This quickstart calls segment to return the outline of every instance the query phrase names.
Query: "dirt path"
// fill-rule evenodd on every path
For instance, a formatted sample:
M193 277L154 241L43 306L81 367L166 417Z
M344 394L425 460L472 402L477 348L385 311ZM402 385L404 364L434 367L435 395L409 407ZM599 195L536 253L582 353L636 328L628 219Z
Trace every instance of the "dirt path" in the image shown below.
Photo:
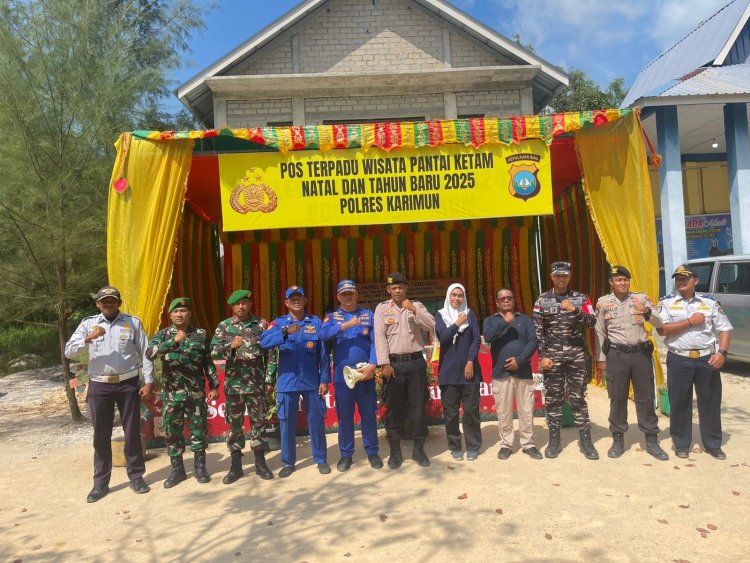
M602 460L589 462L578 452L575 429L563 429L563 452L557 460L535 461L516 453L507 461L498 461L496 423L483 422L484 447L477 462L451 462L442 427L431 427L427 449L434 463L425 470L408 460L399 471L369 469L358 441L354 467L347 473L319 474L310 458L309 442L300 438L298 471L287 480L262 481L250 471L232 487L220 483L229 463L223 444L211 444L207 462L214 479L204 486L191 479L168 491L161 486L170 466L164 451L150 451L146 479L153 487L149 495L135 495L127 488L124 468L114 469L111 494L97 504L84 503L91 484L92 451L90 426L69 423L60 381L13 375L0 380L5 396L0 399L0 498L0 531L4 561L57 561L83 559L92 561L219 560L256 561L463 561L532 560L665 561L747 560L750 555L750 439L750 377L724 374L724 424L726 461L720 462L697 450L686 461L673 457L668 436L668 418L660 417L662 446L670 452L671 460L659 463L645 453L631 411L631 430L626 436L627 454L615 461L605 457L610 441L607 425L608 402L605 391L594 387L588 394L594 438ZM536 418L535 435L538 447L547 444L545 420ZM339 460L335 435L329 435L329 462ZM276 474L280 466L279 453L270 455L270 466ZM698 444L697 418L693 437Z

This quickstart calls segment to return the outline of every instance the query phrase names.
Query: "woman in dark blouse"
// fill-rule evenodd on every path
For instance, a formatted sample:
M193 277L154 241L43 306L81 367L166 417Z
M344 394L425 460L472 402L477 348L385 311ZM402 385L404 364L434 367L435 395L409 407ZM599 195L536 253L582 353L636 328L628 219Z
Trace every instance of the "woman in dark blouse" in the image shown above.
M438 382L440 386L448 445L453 459L458 461L463 459L463 451L459 426L459 410L463 405L463 429L468 460L476 460L482 442L479 410L480 394L479 385L482 380L478 357L480 345L480 330L476 316L467 306L465 290L461 284L455 283L448 288L443 308L438 311L435 328L440 347Z

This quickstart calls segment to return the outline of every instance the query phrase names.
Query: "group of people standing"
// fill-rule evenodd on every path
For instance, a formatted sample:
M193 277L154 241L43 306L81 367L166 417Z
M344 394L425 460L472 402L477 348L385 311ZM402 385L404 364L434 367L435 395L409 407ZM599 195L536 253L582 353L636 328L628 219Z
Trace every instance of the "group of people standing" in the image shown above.
M296 468L296 423L301 399L307 416L313 458L321 474L330 473L324 427L325 399L331 379L332 355L340 454L337 470L345 473L353 465L355 409L359 412L364 450L371 468L383 468L377 435L375 374L382 376L390 468L398 469L404 462L401 446L406 418L410 423L413 440L412 459L423 468L431 464L424 448L427 432L425 406L429 397L426 360L423 351L432 332L440 344L438 375L448 447L454 460L476 460L482 447L479 407L482 376L478 360L482 333L492 357L492 388L500 434L498 459L508 460L514 449L513 404L518 412L520 449L533 460L559 456L563 405L568 399L579 434L579 448L587 459L597 459L586 400L590 361L584 345L584 329L595 327L597 360L604 370L610 401L609 428L614 439L607 455L615 459L624 453L629 387L633 384L638 424L646 439L646 451L659 460L669 459L658 443L658 425L654 407L653 345L644 325L647 320L665 337L671 414L670 429L677 457L686 457L691 444L692 388L696 387L704 451L722 460L720 419L721 383L719 371L729 348L731 325L715 299L695 293L696 277L683 265L673 275L679 293L662 298L655 307L645 294L629 292L631 273L623 266L612 266L608 277L613 291L599 299L595 309L586 295L570 289L570 263L554 262L551 267L552 288L538 297L531 317L516 310L514 293L506 287L495 291L497 313L484 319L482 332L462 284L452 283L436 318L421 303L407 298L408 284L402 273L391 273L385 281L389 298L371 311L359 306L356 282L342 279L335 288L340 307L321 319L306 312L305 289L294 285L285 291L286 314L268 323L252 314L252 292L240 288L227 299L233 314L217 326L213 337L191 324L190 298L178 297L167 307L172 323L148 340L138 318L122 313L119 290L107 285L95 295L100 314L84 319L64 348L69 359L88 347L90 388L87 399L94 429L94 486L86 500L94 503L108 494L111 471L111 435L115 404L119 409L125 434L125 456L131 487L136 493L148 492L139 433L139 403L152 392L154 360L161 359L163 374L163 422L172 471L163 484L167 489L185 480L183 424L188 418L195 479L202 483L210 481L204 458L207 446L206 386L209 399L217 399L219 382L214 361L224 361L230 468L222 481L229 485L243 476L242 460L247 438L254 455L255 472L263 479L275 478L265 460L264 430L270 409L266 399L274 393L281 438L281 479L291 476ZM537 350L545 387L549 437L543 456L533 441L534 386L531 359ZM360 380L350 388L345 381L345 369L357 369ZM244 415L249 417L250 431L244 432Z

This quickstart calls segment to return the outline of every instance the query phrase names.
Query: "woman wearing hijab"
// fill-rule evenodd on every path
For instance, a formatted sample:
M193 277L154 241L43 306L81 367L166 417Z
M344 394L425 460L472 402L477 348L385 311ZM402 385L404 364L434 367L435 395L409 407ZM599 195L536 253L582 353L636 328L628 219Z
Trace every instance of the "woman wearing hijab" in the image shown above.
M465 289L461 284L455 283L448 288L443 308L438 311L435 330L440 344L438 379L441 391L444 419L449 449L454 460L458 461L463 459L463 452L459 427L459 409L463 405L463 429L468 460L476 460L482 442L479 413L481 370L477 359L480 346L480 330L476 316L467 306Z

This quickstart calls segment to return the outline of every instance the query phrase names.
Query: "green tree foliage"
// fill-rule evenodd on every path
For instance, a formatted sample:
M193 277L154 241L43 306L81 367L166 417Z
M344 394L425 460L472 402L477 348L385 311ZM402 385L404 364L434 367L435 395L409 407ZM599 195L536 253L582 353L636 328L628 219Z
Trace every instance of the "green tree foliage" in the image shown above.
M108 187L114 155L113 143L121 131L166 125L165 116L158 107L169 92L168 72L179 66L191 32L201 26L200 11L188 0L0 0L0 138L0 303L0 319L4 323L46 323L57 327L61 349L68 337L67 321L74 309L83 306L93 311L89 295L106 281L106 214ZM73 392L66 386L73 419L81 417ZM70 377L69 364L61 354L67 384Z
M550 104L551 111L557 113L603 109L619 107L626 94L623 78L617 78L611 81L606 90L603 90L581 70L577 69L569 70L570 85L553 98Z

